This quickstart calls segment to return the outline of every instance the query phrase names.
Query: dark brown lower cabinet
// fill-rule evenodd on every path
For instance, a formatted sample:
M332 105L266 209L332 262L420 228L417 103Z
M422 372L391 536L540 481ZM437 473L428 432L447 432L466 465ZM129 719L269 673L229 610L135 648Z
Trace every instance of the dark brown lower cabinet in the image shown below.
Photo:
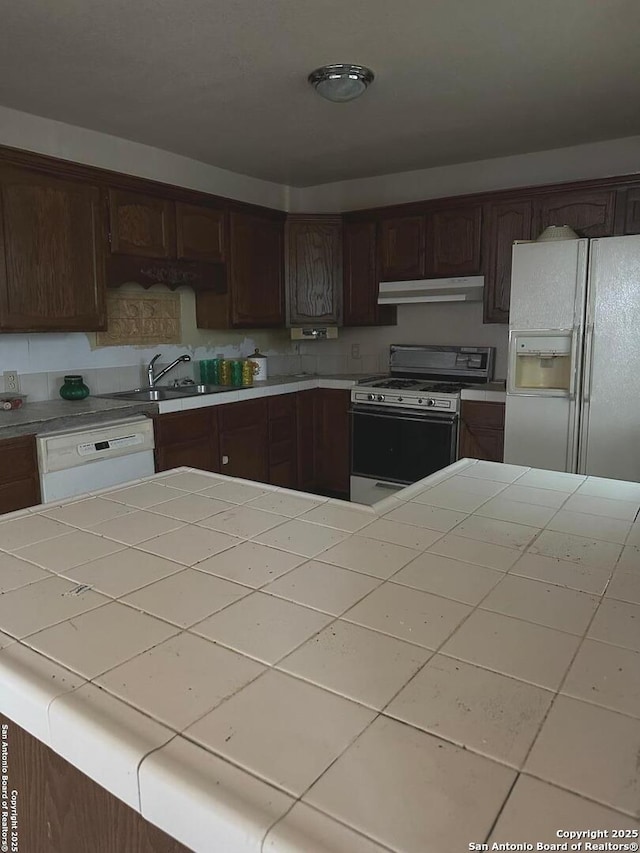
M218 424L216 407L212 407L157 416L154 420L156 472L183 466L193 467L212 472L220 472L220 465L218 443Z
M465 457L497 462L503 462L504 428L504 417L505 407L503 403L479 401L462 401L461 414L459 448L459 458Z
M314 417L315 437L315 491L321 494L348 499L350 488L350 391L335 389L317 389L316 393Z
M316 484L315 469L316 450L315 443L315 412L317 389L310 389L299 392L295 395L296 399L297 431L297 452L298 488L302 491L311 492L315 491Z
M40 493L35 435L0 440L0 514L11 512L39 504L41 499Z
M296 394L284 394L267 398L268 410L269 470L269 483L277 486L295 489L298 485L297 445L296 424Z
M0 723L7 726L6 739L10 755L8 789L17 791L18 829L18 850L22 853L145 853L190 853L187 848L147 821L138 813L111 794L5 716L0 715Z
M269 483L268 443L267 400L263 398L222 405L218 408L220 471L225 475Z

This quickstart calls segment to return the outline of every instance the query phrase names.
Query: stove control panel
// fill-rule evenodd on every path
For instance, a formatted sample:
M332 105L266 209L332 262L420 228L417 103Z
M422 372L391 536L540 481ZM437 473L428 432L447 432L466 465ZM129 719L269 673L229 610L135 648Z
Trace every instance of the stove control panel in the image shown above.
M449 413L455 413L459 411L459 396L454 394L448 395L421 396L419 392L413 394L406 391L400 392L388 389L385 394L368 392L353 389L351 393L351 402L359 404L366 404L374 406L391 407L406 409L431 409Z

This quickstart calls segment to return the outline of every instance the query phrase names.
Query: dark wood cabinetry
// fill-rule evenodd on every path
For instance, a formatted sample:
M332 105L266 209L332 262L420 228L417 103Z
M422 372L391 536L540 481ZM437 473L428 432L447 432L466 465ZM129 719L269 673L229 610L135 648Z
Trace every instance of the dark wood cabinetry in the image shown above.
M379 225L379 244L380 272L382 280L407 280L423 278L425 273L425 254L426 220L424 215L392 218L382 218Z
M40 493L36 445L34 435L15 438L0 440L0 514L15 511L40 504Z
M316 394L314 415L315 437L315 490L319 493L348 499L350 488L350 392L345 390L331 389L317 389Z
M317 389L309 389L296 393L297 460L298 488L303 491L314 492L316 487L315 465L316 453L315 400L316 402Z
M285 253L287 312L287 325L300 325L316 323L339 324L342 319L342 219L338 216L324 216L290 215L287 220L285 234Z
M197 325L202 328L238 328L279 327L284 325L283 250L284 218L232 213L230 217L230 244L228 254L229 259L226 286L223 293L198 293L196 299Z
M300 490L349 500L350 486L350 391L336 389L314 389L296 393L297 429L298 486Z
M569 192L556 192L536 198L534 204L534 235L537 235L550 225L569 225L582 237L593 238L613 235L616 194L614 190L595 191L591 190Z
M640 234L640 188L632 188L620 194L621 209L620 222L622 233L626 235L636 234Z
M265 398L222 405L218 409L219 440L221 472L226 475L264 482L269 482L267 404Z
M465 457L498 462L503 462L504 428L504 417L505 407L503 403L478 401L463 401L461 405L460 434L459 439L459 458Z
M18 793L19 849L25 853L104 853L189 853L189 849L146 820L136 811L114 796L56 753L5 716L0 714L0 721L6 733L5 740L10 760L7 772L9 789Z
M485 274L484 319L485 323L508 323L511 285L512 249L513 241L532 239L532 201L527 199L521 200L515 199L507 202L491 203L487 206L484 235Z
M297 432L296 393L279 395L267 398L268 418L269 474L268 482L277 486L295 489L298 485L297 464Z
M194 467L213 472L220 472L218 444L218 424L216 407L212 407L156 416L154 422L156 471L162 471L182 466Z
M343 231L343 322L345 326L397 325L397 309L393 306L379 306L377 302L379 287L379 280L377 260L377 245L376 241L377 227L375 220L357 221L345 221Z
M175 206L171 200L122 190L110 189L109 194L110 241L111 253L133 255L154 258L168 258L175 257Z
M0 329L8 331L81 331L103 329L105 321L105 245L104 198L100 189L87 183L57 178L42 172L2 166L0 170Z
M427 216L426 247L426 277L442 277L478 275L481 271L481 241L482 209L480 205L466 207L450 208L432 212Z
M226 216L224 211L203 206L178 202L176 206L176 227L177 257L181 259L220 262L225 260L226 239L225 226Z

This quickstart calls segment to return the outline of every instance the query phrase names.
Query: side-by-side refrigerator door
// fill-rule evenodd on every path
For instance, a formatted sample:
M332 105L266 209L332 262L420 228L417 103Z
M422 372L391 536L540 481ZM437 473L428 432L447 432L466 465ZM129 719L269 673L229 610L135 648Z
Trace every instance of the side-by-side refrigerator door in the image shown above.
M581 359L588 244L588 240L514 244L510 322L504 457L505 462L558 471L575 471L577 466Z
M580 442L579 473L640 482L640 235L592 240L588 285Z

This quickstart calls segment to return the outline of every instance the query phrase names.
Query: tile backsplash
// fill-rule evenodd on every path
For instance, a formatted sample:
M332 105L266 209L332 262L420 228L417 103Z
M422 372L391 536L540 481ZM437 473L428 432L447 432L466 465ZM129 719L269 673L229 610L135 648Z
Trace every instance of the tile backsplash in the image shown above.
M373 374L387 371L390 343L490 345L496 347L495 379L503 379L506 375L508 328L502 325L482 325L482 303L399 306L397 326L373 328L341 328L337 340L291 342L288 330L206 332L196 328L192 297L183 298L182 344L145 346L120 346L96 347L94 335L81 333L67 334L42 333L18 335L0 334L0 374L6 370L17 370L22 391L31 402L57 398L65 373L81 373L93 394L124 390L146 384L145 366L158 351L162 353L159 368L186 352L193 361L181 364L170 373L167 379L199 378L197 361L222 355L229 358L246 357L258 347L269 359L269 376L300 374Z

